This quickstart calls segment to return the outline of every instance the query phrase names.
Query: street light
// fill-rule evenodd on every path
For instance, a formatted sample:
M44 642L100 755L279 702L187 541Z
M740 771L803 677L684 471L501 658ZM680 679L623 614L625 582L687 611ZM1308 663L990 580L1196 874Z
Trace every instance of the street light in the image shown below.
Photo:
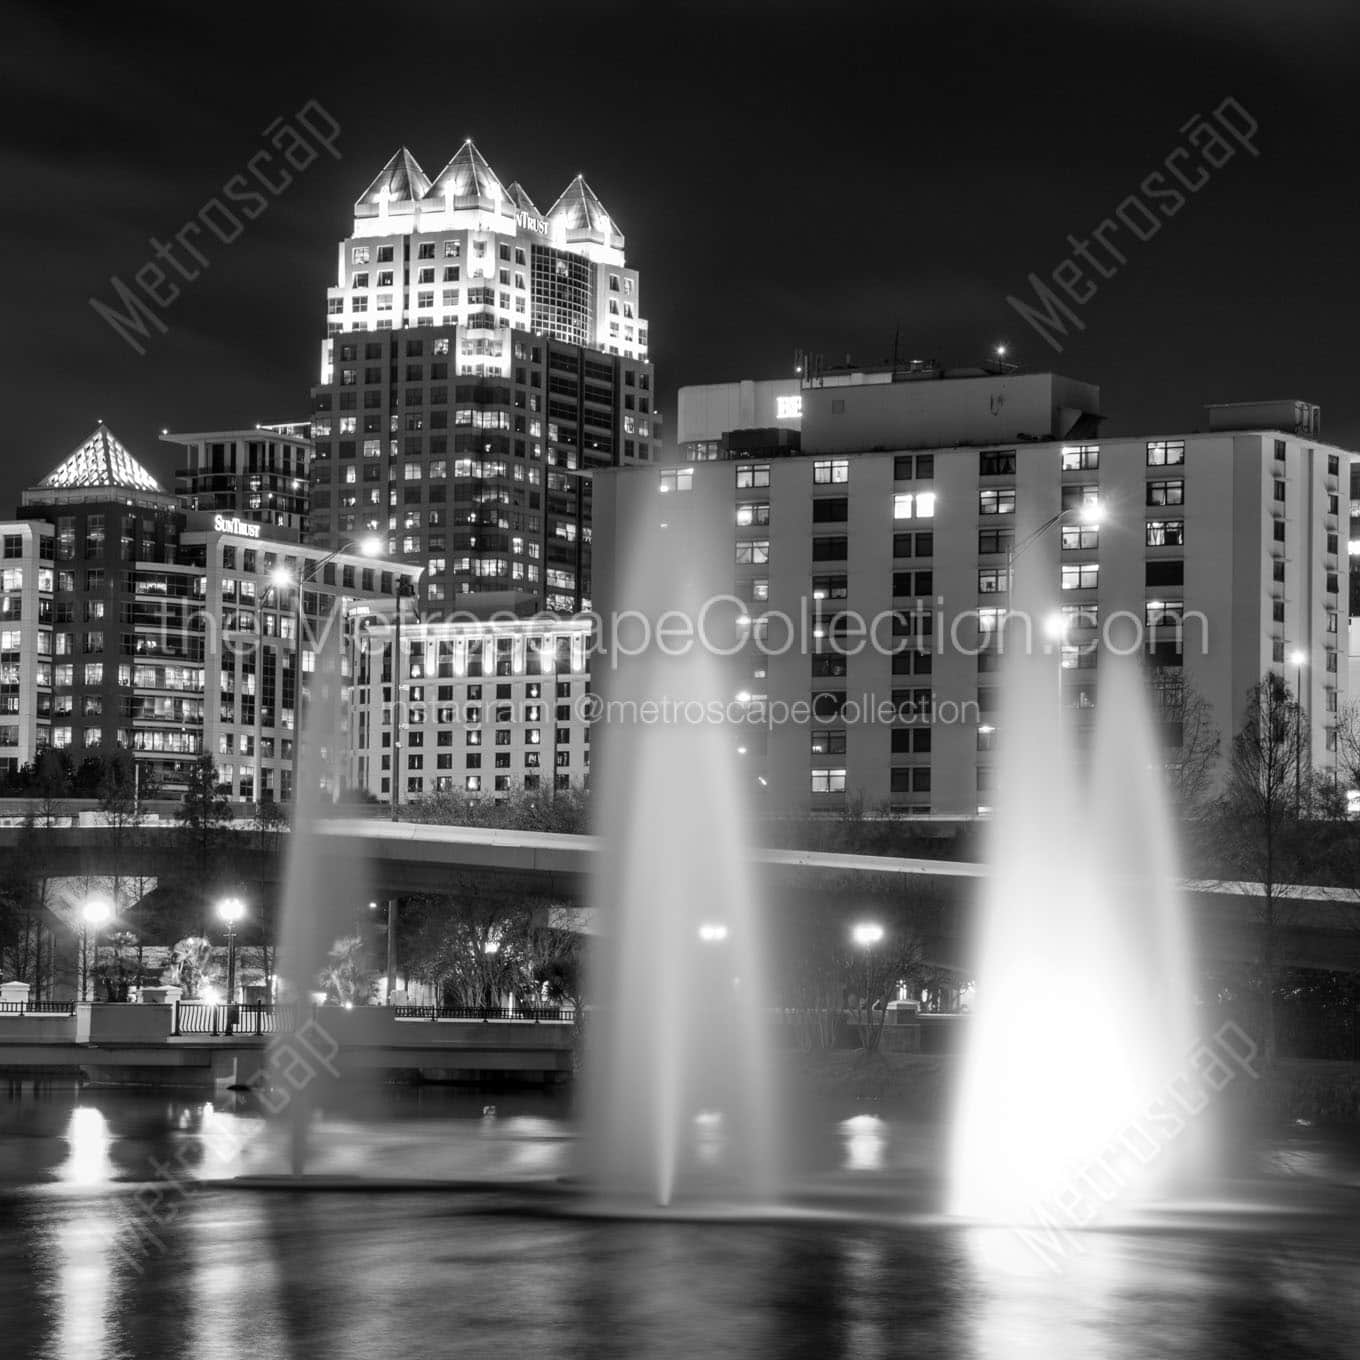
M394 627L393 688L393 764L390 815L392 821L397 821L401 792L401 780L404 776L402 748L403 688L403 662L401 632L404 599L410 598L418 602L415 581L401 573L394 583Z
M1050 517L1018 544L1012 545L1007 552L1007 590L1013 589L1013 569L1015 561L1032 545L1065 519L1073 518L1086 527L1099 528L1104 521L1104 512L1099 500L1088 500L1072 506L1065 507Z
M235 968L236 924L245 915L245 905L239 898L231 897L220 902L218 906L218 916L225 922L228 948L228 966L227 999L229 1004L235 1000Z
M368 557L379 556L383 544L376 534L357 541L349 541L317 559L301 559L297 576L282 565L275 567L271 574L271 582L278 591L294 588L296 592L295 627L293 657L295 688L294 715L294 733L292 751L292 796L295 809L298 805L302 732L302 644L304 625L303 588L308 581L314 581L320 568L346 552L355 552Z
M239 898L232 897L219 902L218 913L226 926L228 954L227 1006L225 1034L233 1034L236 1016L235 996L236 924L245 914L245 905Z
M884 932L881 924L870 922L862 922L854 925L852 929L852 941L864 950L864 991L861 1008L864 1013L864 1023L868 1025L870 1017L869 1003L870 977L870 949L882 940ZM868 1041L866 1037L864 1046L868 1048Z
M87 986L90 969L89 956L89 930L93 926L95 963L96 968L100 927L112 915L109 903L104 898L92 898L87 900L82 909L82 952L81 1001L87 1000Z

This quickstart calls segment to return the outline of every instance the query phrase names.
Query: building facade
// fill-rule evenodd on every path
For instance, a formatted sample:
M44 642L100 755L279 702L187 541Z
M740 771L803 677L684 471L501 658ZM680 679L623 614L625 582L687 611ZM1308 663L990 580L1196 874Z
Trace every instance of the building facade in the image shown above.
M164 442L182 447L185 462L176 475L176 492L185 509L231 515L241 519L291 529L307 536L310 493L311 438L308 425L259 426L254 429L161 435Z
M396 650L390 616L359 609L353 620L355 662L348 783L384 801L407 802L428 794L449 793L500 800L519 792L585 787L589 776L588 663L592 632L589 620L542 617L407 623L402 629L400 702L394 702L392 664Z
M782 432L786 443L797 444L791 437L802 432L802 379L795 376L781 379L749 380L682 387L678 392L676 418L677 460L682 463L717 460L730 455L729 436L738 431L769 430Z
M1088 730L1100 699L1100 652L1132 629L1164 701L1163 736L1174 748L1185 682L1206 699L1226 740L1238 725L1249 689L1271 670L1302 689L1315 768L1334 766L1336 717L1347 701L1344 499L1353 455L1297 428L1291 409L1211 408L1209 430L1104 439L1090 435L1099 392L1049 375L1006 374L897 395L876 382L804 388L802 453L780 458L736 458L669 469L609 474L598 490L610 519L691 527L696 553L711 563L711 594L732 596L744 630L732 697L761 717L737 730L751 787L771 811L837 811L853 801L903 814L975 815L990 808L1004 659L995 647L1017 581L1044 604L1030 644L1052 657L1056 693L1078 734ZM923 446L911 413L925 411L930 435L944 434L949 407L956 406L962 438ZM988 422L1026 410L1018 431L992 442ZM1022 381L1025 400L991 400ZM895 439L889 415L896 408L905 420Z
M569 614L590 600L591 491L579 473L597 468L655 461L660 425L637 271L625 265L624 236L581 175L541 214L518 183L504 186L470 141L432 181L404 148L394 156L355 203L352 234L340 245L313 405L312 538L331 547L347 534L380 533L391 558L422 568L421 599L428 607L445 607L474 594L513 591L534 605Z
M241 802L291 798L295 735L299 724L299 673L304 703L309 673L332 659L345 678L352 659L343 651L350 612L361 603L370 611L394 608L398 581L414 582L415 571L350 550L334 552L300 543L297 529L222 513L185 509L103 425L40 483L22 494L19 520L4 524L3 634L0 638L0 769L13 770L32 762L44 746L69 751L74 759L120 748L131 750L148 775L170 793L184 786L189 766L201 751L215 756L223 794ZM299 584L303 627L299 642Z
M7 523L0 527L0 763L0 772L8 772L32 763L41 748L51 743L53 717L52 656L56 587L54 525L36 520Z
M469 140L432 182L407 150L397 152L355 203L353 232L340 246L335 287L330 288L314 423L313 538L329 546L351 533L382 533L390 557L423 569L422 600L430 608L448 607L473 594L514 591L538 607L568 614L589 604L592 509L583 470L657 460L660 427L638 273L626 265L623 234L580 174L542 215L519 184L505 186Z

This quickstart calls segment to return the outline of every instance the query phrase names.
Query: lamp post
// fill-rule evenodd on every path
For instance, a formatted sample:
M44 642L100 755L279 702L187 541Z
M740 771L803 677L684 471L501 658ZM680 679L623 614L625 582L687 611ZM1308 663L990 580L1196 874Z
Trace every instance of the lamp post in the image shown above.
M864 995L862 999L862 1007L865 1013L865 1024L869 1024L870 960L872 947L882 940L884 932L881 924L870 922L856 923L852 929L852 938L855 944L864 950Z
M401 794L401 781L404 775L402 760L403 681L403 657L401 637L403 610L403 600L409 598L418 602L415 580L399 574L394 583L394 653L392 670L393 686L393 764L390 815L392 821L397 821Z
M271 574L271 582L278 591L292 587L296 591L294 624L295 630L293 654L295 687L294 728L291 765L292 799L296 810L298 805L302 732L303 652L302 647L304 626L303 589L307 581L315 581L319 569L344 553L355 551L365 556L376 557L381 550L381 542L375 534L356 542L350 541L316 559L299 558L299 567L296 577L285 567L278 565Z
M89 959L89 930L93 927L94 953L94 966L97 967L98 956L99 929L112 913L109 905L103 898L92 898L85 903L82 909L82 952L81 1001L87 1000L87 986L91 967Z
M236 923L244 916L245 910L244 904L239 898L231 897L220 902L218 906L218 914L225 924L228 950L227 1013L225 1032L230 1035L233 1031L236 1012L235 1004Z
M1307 660L1307 653L1302 648L1295 648L1291 653L1289 659L1296 671L1295 701L1295 749L1294 753L1295 767L1295 815L1297 820L1301 812L1301 778L1302 728L1304 720L1304 710L1302 702L1302 672Z

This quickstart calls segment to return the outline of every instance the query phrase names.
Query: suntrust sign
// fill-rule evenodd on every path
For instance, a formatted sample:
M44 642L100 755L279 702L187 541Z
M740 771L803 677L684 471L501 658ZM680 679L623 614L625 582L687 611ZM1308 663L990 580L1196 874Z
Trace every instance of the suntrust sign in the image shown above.
M220 514L214 516L213 527L216 532L234 534L251 538L259 538L261 534L261 524L245 521L235 517L226 517Z
M521 210L517 210L515 216L516 228L529 230L546 237L551 233L548 221L534 214Z

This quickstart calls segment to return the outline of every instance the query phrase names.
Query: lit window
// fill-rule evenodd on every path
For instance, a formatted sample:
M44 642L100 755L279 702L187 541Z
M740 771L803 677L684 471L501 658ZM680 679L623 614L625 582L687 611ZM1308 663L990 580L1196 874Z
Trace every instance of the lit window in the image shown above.
M1183 464L1185 460L1185 441L1148 441L1146 448L1146 462L1148 466L1166 466Z
M1064 565L1061 569L1061 586L1063 590L1084 589L1092 589L1098 587L1099 565L1094 563L1081 563L1083 564Z
M844 792L846 785L846 769L835 769L815 770L811 772L811 792L815 794L824 793Z
M666 470L660 472L660 488L661 493L674 492L689 492L692 488L693 470L689 468Z
M1094 525L1063 526L1061 533L1061 545L1063 550L1097 549L1099 545L1099 530Z
M1095 470L1099 465L1099 445L1068 445L1062 448L1061 461L1062 471Z
M905 492L893 493L893 511L895 519L933 518L935 510L936 494L927 490L917 493Z
M848 482L849 459L841 459L819 460L813 464L813 484L836 484Z

